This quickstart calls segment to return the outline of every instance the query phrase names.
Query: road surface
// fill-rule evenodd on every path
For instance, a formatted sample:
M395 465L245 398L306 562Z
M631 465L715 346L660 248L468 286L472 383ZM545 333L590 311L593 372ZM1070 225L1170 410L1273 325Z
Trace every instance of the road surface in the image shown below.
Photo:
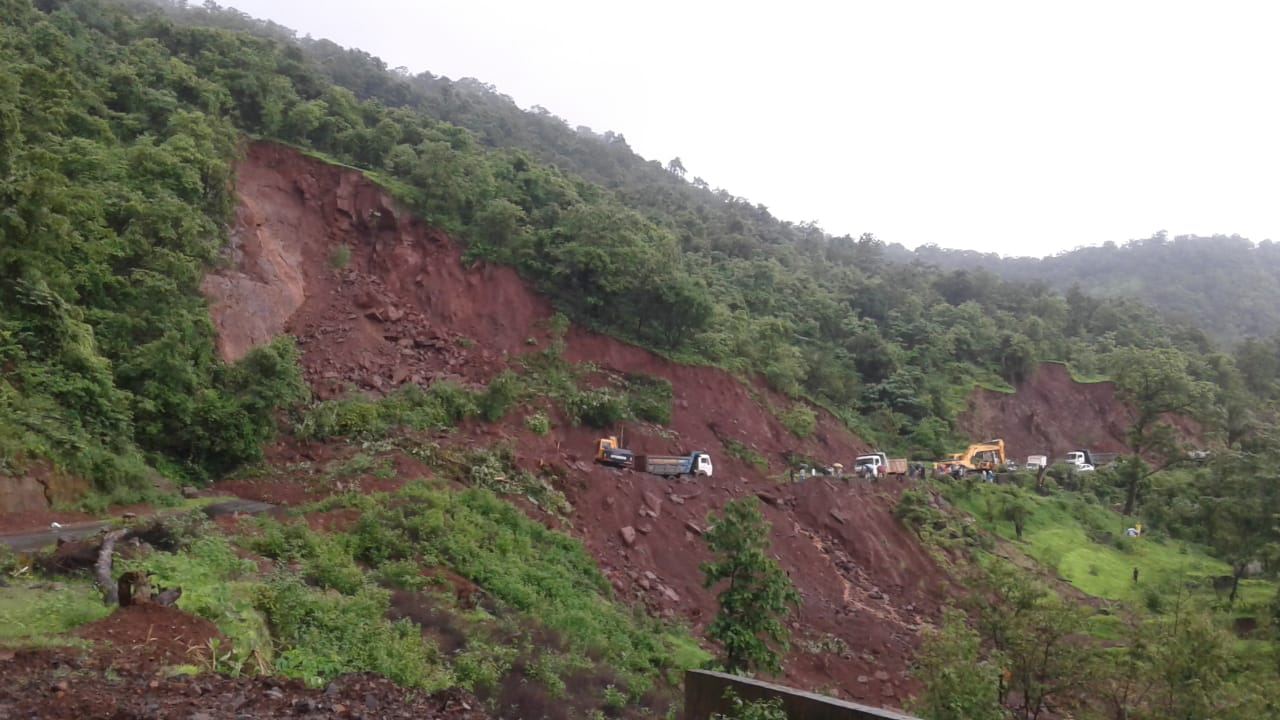
M30 552L48 545L55 545L60 537L77 539L94 535L114 524L114 520L63 524L61 527L34 532L4 535L0 535L0 542L19 552ZM205 505L200 509L211 518L235 513L248 514L260 514L277 507L267 503L238 499ZM181 513L185 510L167 510L148 517L159 517Z

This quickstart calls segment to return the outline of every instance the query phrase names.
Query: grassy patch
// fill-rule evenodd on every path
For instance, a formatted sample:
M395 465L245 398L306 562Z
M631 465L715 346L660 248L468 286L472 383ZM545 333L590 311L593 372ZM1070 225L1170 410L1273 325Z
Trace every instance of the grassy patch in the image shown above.
M108 615L111 609L103 605L101 596L87 580L59 581L61 588L56 590L9 587L0 592L0 644L25 646L34 645L67 644L73 640L56 637L70 630Z
M655 672L694 666L707 657L688 636L647 616L641 611L632 612L614 603L609 585L579 541L537 523L487 490L476 488L455 492L438 483L412 482L371 512L366 511L351 532L357 559L376 567L409 553L425 564L443 564L474 583L503 607L538 619L538 624L563 637L566 654L599 657L616 669L632 698L651 688Z
M1133 523L1118 513L1070 493L1059 493L1044 497L1028 495L1033 508L1025 522L1022 548L1028 555L1052 569L1077 588L1096 597L1130 602L1160 612L1163 599L1153 599L1153 593L1167 599L1189 588L1203 603L1217 600L1212 590L1205 587L1205 579L1230 573L1230 566L1189 543L1150 536L1126 537L1125 530ZM956 505L978 518L983 527L1008 539L1015 538L1013 524L992 510L999 489L976 484L972 491L952 493ZM1262 607L1274 594L1274 585L1264 581L1242 582L1242 596L1237 601L1239 607ZM1133 580L1134 567L1139 571L1138 583Z
M732 438L722 438L722 444L729 455L739 459L754 467L761 472L767 472L769 465L767 458L746 444Z
M783 427L799 438L806 438L812 435L816 426L816 413L805 404L796 402L777 416Z
M232 643L231 666L238 669L251 659L266 662L271 658L270 636L263 617L253 607L253 596L255 563L238 557L226 538L217 534L204 534L195 538L183 549L175 553L158 552L137 560L121 560L116 571L135 569L150 571L155 586L182 587L183 593L177 604L182 610L210 619Z

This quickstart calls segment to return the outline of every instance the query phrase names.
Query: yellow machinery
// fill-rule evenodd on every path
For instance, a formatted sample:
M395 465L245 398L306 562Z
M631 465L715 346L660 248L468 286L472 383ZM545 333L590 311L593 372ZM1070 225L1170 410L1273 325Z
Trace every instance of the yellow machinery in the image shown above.
M965 471L984 470L996 470L1006 462L1005 447L1002 439L995 439L984 442L972 444L964 452L950 455L947 460L935 464L935 468L946 472L957 466L963 467Z
M634 461L633 454L630 450L620 448L617 437L610 437L598 439L595 462L609 466L624 468L632 467Z

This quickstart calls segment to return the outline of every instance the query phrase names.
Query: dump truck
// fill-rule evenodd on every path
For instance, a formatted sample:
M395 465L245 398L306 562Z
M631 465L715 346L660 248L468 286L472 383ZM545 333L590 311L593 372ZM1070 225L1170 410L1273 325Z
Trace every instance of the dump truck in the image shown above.
M1048 466L1048 457L1045 455L1033 455L1028 457L1025 466L1027 470L1037 471Z
M634 465L634 457L631 451L620 447L616 437L611 436L598 439L596 454L594 459L596 463L612 467L629 468Z
M711 457L704 451L694 451L684 456L634 455L634 469L660 476L669 476L700 475L709 477L713 476L713 467Z
M1119 453L1094 453L1086 449L1082 449L1069 452L1065 456L1064 462L1083 469L1087 466L1090 469L1095 469L1111 463L1118 457Z
M856 457L854 473L863 476L883 477L887 475L894 475L905 476L908 471L908 462L906 458L889 458L885 453L877 452Z

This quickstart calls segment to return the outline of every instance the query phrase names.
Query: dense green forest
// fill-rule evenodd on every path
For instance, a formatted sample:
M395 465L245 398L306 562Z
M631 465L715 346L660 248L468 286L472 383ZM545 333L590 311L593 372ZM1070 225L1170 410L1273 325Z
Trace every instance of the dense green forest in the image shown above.
M1238 236L1179 236L1172 239L1162 232L1148 238L1081 248L1044 258L1015 257L1003 258L995 254L923 246L912 252L898 245L888 249L888 256L903 262L918 260L950 270L984 272L1012 281L1041 282L1064 293L1075 287L1097 297L1136 297L1160 310L1165 317L1195 325L1220 342L1235 343L1247 337L1272 336L1280 332L1280 246L1268 239L1256 244Z
M108 488L140 483L147 465L194 477L214 475L253 457L271 427L271 408L303 396L287 342L259 351L236 367L221 366L212 355L211 330L196 284L221 247L230 201L228 183L240 133L294 144L373 172L409 205L468 244L468 254L514 265L575 320L687 361L761 374L774 388L828 407L858 432L887 446L937 454L953 441L953 416L973 383L1017 383L1041 360L1063 360L1084 376L1108 374L1118 348L1166 349L1178 353L1192 379L1217 383L1221 408L1229 385L1271 397L1279 371L1266 343L1242 346L1240 360L1218 353L1206 333L1191 324L1162 320L1151 307L1130 299L1100 299L1075 290L1061 296L1043 282L1015 282L968 270L943 272L920 262L893 262L877 238L830 237L813 224L793 224L684 172L677 159L665 165L636 156L621 135L573 127L540 108L528 113L483 83L392 70L366 53L310 39L230 9L81 0L2 0L7 22L0 37L3 194L0 319L6 463L51 456Z

